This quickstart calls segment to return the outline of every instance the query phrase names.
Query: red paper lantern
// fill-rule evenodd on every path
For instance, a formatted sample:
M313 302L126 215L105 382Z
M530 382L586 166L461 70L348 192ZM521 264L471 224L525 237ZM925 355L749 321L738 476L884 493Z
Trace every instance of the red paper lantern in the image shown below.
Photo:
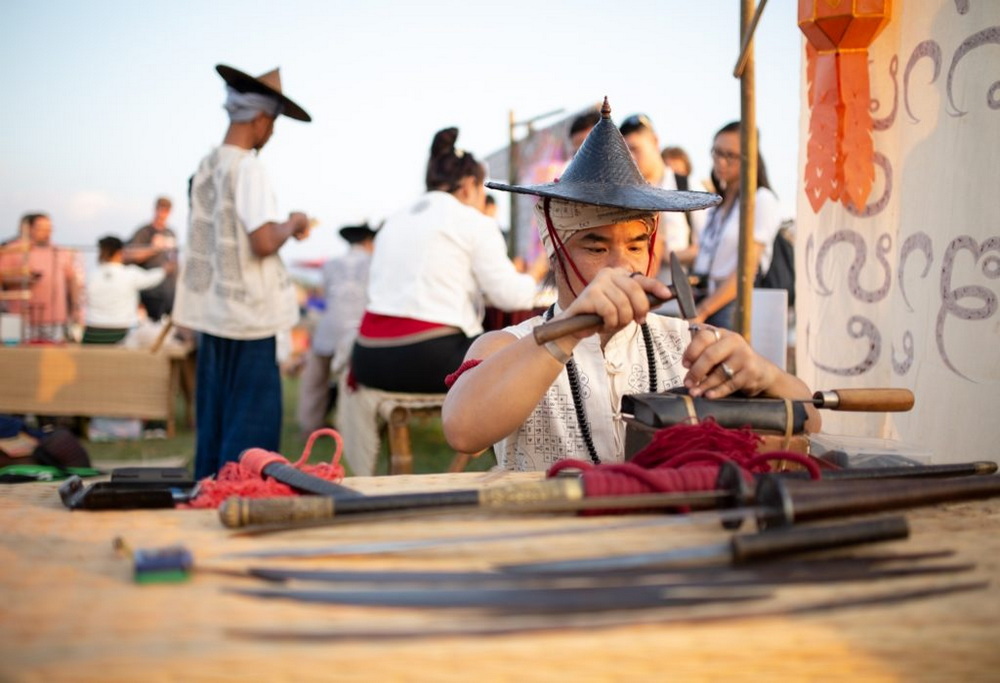
M868 48L891 18L891 0L799 0L798 23L807 40L807 75L811 113L804 188L815 213L827 199L853 205L858 210L863 210L874 180L872 125L869 104Z

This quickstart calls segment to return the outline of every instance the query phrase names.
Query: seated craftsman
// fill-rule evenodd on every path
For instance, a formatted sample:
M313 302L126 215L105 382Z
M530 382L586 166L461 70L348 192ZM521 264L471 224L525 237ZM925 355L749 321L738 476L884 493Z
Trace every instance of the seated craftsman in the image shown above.
M602 117L558 183L518 186L489 183L492 188L542 196L536 207L542 238L556 276L558 300L551 310L519 325L483 335L472 344L443 406L444 431L449 444L459 452L477 452L494 444L498 465L511 470L541 470L566 457L600 462L619 462L624 459L625 425L620 413L622 395L666 390L683 384L694 397L720 398L738 391L745 395L809 400L809 387L753 351L741 335L705 326L690 331L686 321L652 314L647 294L669 300L671 290L654 278L650 245L656 240L657 212L695 210L717 203L716 195L662 190L645 183L604 103ZM543 345L536 344L531 329L545 322L590 313L601 316L603 324ZM818 431L821 422L817 410L808 404L807 431Z

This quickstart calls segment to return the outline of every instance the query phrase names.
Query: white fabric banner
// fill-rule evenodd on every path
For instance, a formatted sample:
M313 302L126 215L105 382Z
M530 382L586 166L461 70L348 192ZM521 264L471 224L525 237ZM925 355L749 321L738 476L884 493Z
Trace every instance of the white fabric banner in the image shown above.
M896 439L930 452L935 463L1000 459L1000 200L1000 2L989 0L895 0L892 19L869 51L876 176L866 210L857 212L827 201L816 215L799 185L796 249L797 287L796 361L799 376L814 389L904 387L913 390L917 402L912 412L892 414L823 413L824 433ZM809 116L804 69L800 135L800 179L804 171Z

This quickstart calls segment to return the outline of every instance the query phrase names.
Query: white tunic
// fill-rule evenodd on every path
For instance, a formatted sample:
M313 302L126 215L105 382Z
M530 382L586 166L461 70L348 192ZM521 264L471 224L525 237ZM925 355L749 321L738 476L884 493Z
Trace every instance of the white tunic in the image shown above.
M255 153L232 145L222 145L211 152L201 163L193 179L186 258L179 278L173 317L178 324L220 337L239 340L264 339L294 326L299 316L293 285L280 258L275 254L260 258L250 248L249 233L269 222L280 223L284 220L278 212L271 184Z
M532 309L537 287L533 276L518 273L508 257L502 235L493 220L445 192L431 191L402 211L392 215L378 232L370 270L367 311L383 315L420 320L459 328L469 337L483 333L482 321L486 297L493 306L506 311Z
M649 392L649 378L646 348L640 326L632 323L611 338L602 351L598 334L585 338L574 349L573 358L578 370L583 401L595 448L602 463L624 461L625 424L621 416L621 400L624 395ZM563 370L531 414L518 430L496 444L494 448L499 466L506 469L525 471L544 470L563 458L590 459L580 430L566 370ZM691 338L687 321L650 314L647 319L653 343L658 392L681 385L686 372L680 361ZM543 322L542 315L503 330L519 338L529 335L532 329Z
M126 265L116 262L106 262L101 264L88 280L86 289L87 299L86 324L92 327L110 329L121 329L130 328L138 324L139 291L151 288L163 281L165 274L164 268L155 268L147 270L135 265Z

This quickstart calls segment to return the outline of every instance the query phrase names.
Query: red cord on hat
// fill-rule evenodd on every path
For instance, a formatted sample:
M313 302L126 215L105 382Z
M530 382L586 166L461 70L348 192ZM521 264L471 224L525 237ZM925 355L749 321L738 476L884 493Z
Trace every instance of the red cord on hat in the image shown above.
M563 257L568 261L574 272L583 284L585 288L589 283L587 279L583 277L575 263L569 255L563 242L555 229L550 216L550 210L551 198L543 197L543 211L546 223L547 231L554 244L554 250L558 258L558 262L562 271L567 284L574 298L576 298L577 294L568 276Z

